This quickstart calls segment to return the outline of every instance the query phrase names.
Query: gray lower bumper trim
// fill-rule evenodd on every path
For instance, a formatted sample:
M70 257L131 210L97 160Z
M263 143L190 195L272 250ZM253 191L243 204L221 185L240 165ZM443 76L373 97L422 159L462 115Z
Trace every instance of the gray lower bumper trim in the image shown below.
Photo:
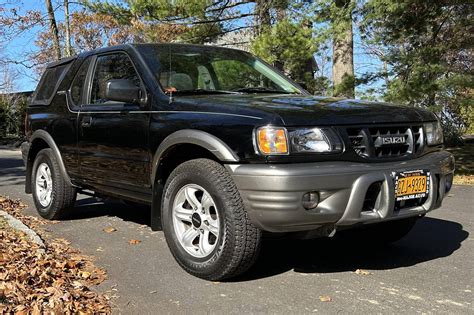
M314 229L326 224L334 224L341 226L382 221L423 214L440 206L445 192L446 176L454 172L454 159L450 153L443 151L429 154L417 159L406 161L383 163L324 162L316 163L278 164L255 164L225 165L232 175L242 197L250 218L254 224L264 230L276 232L297 231ZM393 211L395 202L393 172L403 171L425 169L431 171L429 198L420 206ZM363 211L363 205L369 186L377 182L381 184L379 201L374 211ZM319 191L321 200L317 208L309 211L304 209L301 204L303 194L309 191Z

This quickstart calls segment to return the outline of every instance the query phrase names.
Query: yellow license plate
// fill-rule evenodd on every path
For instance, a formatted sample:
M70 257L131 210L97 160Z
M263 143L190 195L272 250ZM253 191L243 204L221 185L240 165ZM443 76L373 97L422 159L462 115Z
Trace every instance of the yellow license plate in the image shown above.
M402 172L396 174L395 181L395 196L397 201L411 199L421 198L426 197L429 191L429 172L422 170L418 170L414 171Z

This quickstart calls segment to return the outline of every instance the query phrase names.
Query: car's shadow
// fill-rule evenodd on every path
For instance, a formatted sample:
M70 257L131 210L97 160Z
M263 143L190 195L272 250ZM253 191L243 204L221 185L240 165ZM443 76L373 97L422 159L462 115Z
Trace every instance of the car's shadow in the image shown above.
M96 198L88 197L77 200L74 210L64 219L69 220L75 220L106 216L110 216L117 217L125 221L133 222L142 225L146 225L150 226L150 206L142 205L129 202L123 202L119 200L108 198L105 200L97 200Z
M470 235L461 224L445 220L425 217L419 220L411 232L405 237L396 243L383 247L375 247L362 243L358 243L350 236L352 232L339 235L331 239L319 239L307 241L268 241L263 243L263 247L256 264L249 272L235 280L244 281L267 277L291 270L302 273L333 273L351 271L356 271L357 269L384 270L411 266L428 261L448 256L461 247L461 243Z
M373 247L368 244L354 242L350 232L338 234L333 238L327 238L303 241L297 240L264 240L261 252L256 263L248 272L232 281L246 281L273 276L292 270L303 273L332 273L354 271L358 269L383 270L410 266L439 258L448 256L461 247L461 243L470 235L460 223L439 219L426 217L419 220L411 232L401 240L391 245L381 248ZM92 198L78 201L76 211L69 219L81 219L106 215L118 217L126 221L150 225L150 208L146 206L107 201L94 203Z

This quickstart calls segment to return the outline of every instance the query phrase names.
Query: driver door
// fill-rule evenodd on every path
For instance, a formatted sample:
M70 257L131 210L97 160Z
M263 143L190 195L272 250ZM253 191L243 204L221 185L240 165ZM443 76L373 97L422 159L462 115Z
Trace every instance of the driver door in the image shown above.
M150 186L149 168L150 164L150 156L148 150L148 134L150 115L149 111L142 111L138 105L108 100L105 95L105 89L108 80L119 79L125 79L133 81L137 86L145 90L143 83L130 57L124 52L115 52L97 56L90 81L90 86L87 92L88 96L85 105L81 106L78 119L78 147L81 176L85 182L97 187L103 184L107 189L114 187L121 189L143 190Z

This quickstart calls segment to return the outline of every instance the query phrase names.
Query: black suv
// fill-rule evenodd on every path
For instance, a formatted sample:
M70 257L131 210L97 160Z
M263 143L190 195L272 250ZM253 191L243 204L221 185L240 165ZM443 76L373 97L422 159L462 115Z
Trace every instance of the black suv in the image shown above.
M72 209L78 192L108 196L151 205L151 225L154 230L162 228L171 251L179 264L188 272L202 278L216 280L235 276L247 270L257 258L263 232L279 232L302 238L334 235L335 231L354 227L359 229L358 236L368 243L392 242L404 236L419 217L440 206L443 198L451 187L454 162L452 155L442 150L443 138L439 121L432 113L420 109L346 99L312 96L277 70L247 52L219 47L172 44L133 44L99 49L53 63L48 65L28 107L27 124L28 141L21 146L27 170L26 193L32 193L39 215L49 219L59 219Z

